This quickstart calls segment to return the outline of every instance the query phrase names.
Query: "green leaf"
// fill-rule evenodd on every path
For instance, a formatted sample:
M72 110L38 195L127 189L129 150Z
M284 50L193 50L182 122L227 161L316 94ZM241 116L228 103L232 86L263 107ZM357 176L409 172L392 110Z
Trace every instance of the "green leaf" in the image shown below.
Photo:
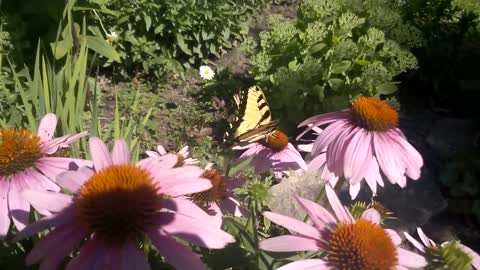
M297 61L297 59L295 59L293 60L288 63L288 68L291 70L297 70L299 66L299 65Z
M331 78L333 79L329 79L328 82L331 88L336 91L340 89L344 85L344 81L342 79L336 78Z
M147 15L146 14L144 18L146 26L146 31L149 31L150 27L151 27L152 21L151 17Z
M350 68L351 64L351 61L347 60L345 60L338 63L336 63L332 66L330 71L335 74L342 73L346 71Z
M86 38L88 47L96 52L101 55L115 61L119 63L121 62L120 56L116 50L102 38L94 36L87 36Z
M50 43L51 48L54 55L56 59L59 59L65 56L70 49L72 48L73 44L72 40L71 39L67 39L65 40L59 41Z
M366 60L364 60L358 59L353 62L355 63L362 66L367 66L370 62Z
M185 41L182 35L180 34L176 34L176 36L177 44L184 53L188 55L192 55L192 51L190 50L185 42Z
M398 89L395 83L391 82L386 82L376 86L376 89L378 93L385 95L389 95L395 93Z
M325 45L327 44L321 43L317 43L319 44L316 44L312 46L308 49L308 52L312 55L320 51L327 46Z
M162 24L158 25L156 28L155 26L154 33L157 34L159 33L162 32L165 27L165 25Z

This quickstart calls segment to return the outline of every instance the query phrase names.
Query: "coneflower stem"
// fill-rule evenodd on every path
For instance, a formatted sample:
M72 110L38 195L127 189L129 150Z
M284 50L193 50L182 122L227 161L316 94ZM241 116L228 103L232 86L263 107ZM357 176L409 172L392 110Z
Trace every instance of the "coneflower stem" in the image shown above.
M256 217L257 213L256 209L255 204L253 201L251 204L251 213L252 213L251 217L253 237L254 239L256 249L255 252L255 257L256 265L259 265L260 261L259 260L259 255L258 246L259 242L257 228L257 221Z

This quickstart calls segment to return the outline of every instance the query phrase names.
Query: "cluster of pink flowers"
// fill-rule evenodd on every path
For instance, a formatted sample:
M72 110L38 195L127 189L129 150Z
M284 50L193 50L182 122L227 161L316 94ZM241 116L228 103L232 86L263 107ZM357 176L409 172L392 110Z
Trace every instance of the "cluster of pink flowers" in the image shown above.
M57 121L55 114L47 114L41 121L37 135L26 129L0 129L0 238L6 239L12 222L18 231L13 240L21 240L47 230L47 234L37 242L26 258L27 265L39 263L41 269L57 269L67 257L74 255L67 263L66 269L151 269L142 249L149 242L166 261L177 269L207 269L200 256L192 251L189 244L212 249L221 249L234 242L235 238L223 230L224 216L247 217L255 214L244 209L234 190L244 186L245 180L227 176L211 162L202 169L199 161L192 157L187 145L178 152L168 152L160 144L155 151L146 151L147 158L131 163L129 148L124 140L116 140L111 150L97 136L88 139L91 160L64 157L62 151L75 141L86 136L86 132L54 138ZM259 243L259 249L270 252L314 251L321 255L289 263L278 268L282 270L321 269L329 270L346 269L368 270L373 269L421 269L430 263L429 256L440 248L419 229L418 233L424 245L406 233L406 239L423 254L418 254L401 247L401 238L395 231L382 227L380 213L374 209L365 210L358 219L341 203L333 189L342 177L348 181L352 199L356 198L364 179L375 196L377 185L384 186L382 174L392 183L405 188L408 178L419 180L423 163L422 157L408 142L398 127L398 114L386 104L373 98L358 98L347 110L310 117L299 125L307 127L297 140L312 130L316 138L297 148L308 153L307 162L283 133L277 130L271 133L269 139L237 145L234 150L244 150L236 162L242 162L248 159L256 174L270 173L279 181L291 173L316 172L326 182L325 191L333 214L315 202L296 196L296 201L308 215L304 222L273 212L264 212L264 216L271 221L286 228L291 234L265 239ZM472 267L480 270L480 257L471 248L458 244L459 249L471 260ZM31 206L44 217L33 224L29 224Z
M177 153L167 153L161 145L156 152L147 152L149 157L131 165L128 145L122 140L116 141L111 152L99 138L91 137L89 143L92 161L60 157L58 150L66 147L72 142L86 135L86 131L72 136L68 135L58 138L53 138L57 121L55 115L47 114L40 123L38 136L27 130L5 129L0 130L0 147L3 151L0 155L0 234L2 238L6 237L11 217L18 230L14 240L20 240L48 229L52 230L35 245L26 258L27 265L40 263L40 269L56 269L65 258L80 247L78 255L68 262L67 269L150 269L140 245L148 238L165 260L177 269L206 269L202 259L183 243L188 243L214 249L223 248L236 239L221 229L221 209L231 210L235 216L244 213L230 189L238 186L238 181L231 179L222 184L222 197L212 199L207 206L217 211L215 215L206 212L192 200L192 196L207 192L215 188L216 183L205 176L205 171L196 166L199 162L189 157L188 146ZM44 218L28 226L30 206L34 207ZM60 193L61 188L69 193ZM211 164L205 170L211 170Z

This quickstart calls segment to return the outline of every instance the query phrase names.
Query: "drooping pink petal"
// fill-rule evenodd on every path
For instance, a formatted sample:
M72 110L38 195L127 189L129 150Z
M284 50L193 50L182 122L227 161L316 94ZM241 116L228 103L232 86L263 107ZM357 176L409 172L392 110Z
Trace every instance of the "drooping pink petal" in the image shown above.
M160 155L158 155L160 154L154 151L147 150L145 153L146 153L148 157L153 158L158 158L162 156Z
M154 176L160 187L162 193L172 196L178 196L195 193L207 190L211 188L212 186L211 182L207 179L201 178L198 176L196 176L201 169L193 166L185 166L169 170L165 170L161 172L156 172Z
M367 131L363 129L359 129L352 138L345 151L344 166L344 174L345 178L349 179L351 184L356 184L360 182L364 177L373 157L371 146L371 134Z
M326 153L327 157L327 163L328 169L334 173L339 177L343 175L344 161L345 154L345 150L349 143L353 135L358 128L347 127L338 135L339 136L328 145Z
M282 151L289 159L297 163L299 168L306 171L308 169L307 165L304 160L300 154L294 147L291 143L288 143L287 148Z
M382 187L383 185L383 181L379 171L378 163L374 157L370 159L370 163L369 165L366 169L365 176L365 180L370 188L374 196L376 195L377 189L377 183L379 183Z
M189 218L185 216L172 213L162 213L158 216L162 218L156 222L161 225L160 227L161 232L165 232L170 235L177 237L193 244L210 248L223 248L229 243L235 242L235 239L230 235L217 227L212 225L211 221L205 222L201 220ZM200 234L197 232L203 232Z
M82 246L77 257L73 258L68 264L65 270L86 270L84 269L93 270L101 270L105 269L105 260L109 250L101 241L94 237L86 241Z
M59 212L70 205L74 199L69 195L60 193L32 190L24 190L21 194L23 198L31 204L35 208L43 209L47 210L51 212Z
M41 142L46 142L52 139L56 128L57 122L57 117L52 113L48 113L41 119L38 130L38 134L37 134L40 139Z
M342 203L340 201L335 192L331 186L327 184L325 187L327 197L332 209L334 212L336 216L339 221L347 223L351 223L355 221L354 220L351 215L344 207Z
M191 155L190 154L189 148L188 146L184 146L179 152L178 150L178 154L179 154L186 158Z
M299 151L306 152L312 152L313 144L314 143L309 143L311 144L298 144L297 147Z
M87 135L89 133L86 131L73 135L65 135L61 137L55 138L48 141L42 142L41 149L42 153L47 154L53 154L58 151L59 148L64 148L69 146L69 144Z
M10 183L10 181L5 178L0 176L0 240L4 239L8 232L9 227L11 222L9 215L8 204L8 195Z
M50 179L55 180L57 176L61 173L65 172L67 170L74 170L80 167L92 167L93 163L88 160L76 159L72 158L54 157L42 157L37 164L36 168L44 174Z
M158 145L157 148L158 153L161 155L166 155L168 153L165 148L161 145Z
M278 225L279 225L304 236L318 240L322 239L319 230L310 225L296 219L290 217L275 213L271 212L264 212L263 215L270 220Z
M219 202L219 206L222 210L231 214L238 217L242 216L245 217L249 217L250 215L249 211L242 207L240 203L235 197L236 196L229 196L228 198Z
M16 174L15 178L20 179L24 182L26 186L25 188L33 189L38 190L44 191L48 190L51 191L58 192L62 189L50 179L38 171L32 168L30 168Z
M327 124L332 122L349 118L349 114L350 114L348 110L343 110L345 111L337 112L332 112L314 116L307 119L300 123L297 127L300 127L309 125L311 125L299 135L297 136L296 140L300 139L301 137L309 131L316 127Z
M138 248L135 244L131 243L127 243L123 249L120 258L120 262L121 268L118 270L151 270L150 266L146 260L143 251ZM118 257L113 257L113 259L118 259ZM107 264L110 265L112 264Z
M398 158L402 159L403 163L406 167L405 166L406 171L405 172L411 179L416 180L420 178L421 172L421 168L423 165L423 160L419 152L404 139L395 133L391 132L393 133L388 133L388 136L391 142L392 148L394 148L398 157Z
M130 243L119 243L115 244L108 244L110 245L101 248L105 250L105 255L102 259L104 267L105 268L123 270L123 261L125 257L128 257L128 254L123 254L127 252L126 251L127 245L130 245Z
M395 246L399 246L401 244L402 240L398 233L394 230L390 229L384 229L386 233L387 233L394 244Z
M41 268L46 269L56 269L64 257L68 256L83 239L84 235L75 230L75 228L65 226L57 228L39 241L35 245L26 258L26 264L31 265L40 261L41 261Z
M95 172L91 169L87 167L82 167L75 171L67 171L57 176L57 182L61 187L66 189L74 193L77 193L85 182L93 176Z
M185 246L179 243L172 237L167 235L163 235L157 231L150 231L148 235L159 252L169 263L177 269L201 270L205 270L207 269L201 260L199 255L195 254L189 249Z
M30 205L21 195L22 188L19 185L19 179L11 179L10 189L8 195L9 209L12 220L16 227L19 231L23 229L28 224L29 218L30 209Z
M130 164L130 153L129 148L125 140L121 139L120 140L116 140L114 146L112 150L112 161L114 165L123 165Z
M410 251L406 250L402 248L397 248L397 253L399 264L408 268L420 268L424 267L428 264L427 263L426 259L422 256Z
M309 217L312 221L314 225L318 230L322 230L325 228L324 224L335 224L336 222L335 218L324 208L321 206L310 200L309 200L295 196L295 198L300 205L305 211L308 215Z
M380 213L376 210L371 208L366 210L361 214L361 219L367 220L373 222L371 223L380 224L381 218Z
M187 198L183 196L179 196L179 197L167 199L163 200L162 206L172 211L175 211L177 215L181 215L195 219L202 220L200 221L204 222L212 221L212 225L214 223L212 219L210 215L209 215L197 205Z
M417 227L417 232L424 245L429 248L434 247L436 245L434 241L433 241L425 234L421 228Z
M89 146L92 159L94 167L96 171L99 171L107 167L112 165L113 163L110 153L107 147L104 142L97 137L91 137L89 140Z
M423 164L423 159L421 155L408 141L401 130L397 128L392 132L398 136L396 138L398 143L400 143L407 153L411 153L412 154L408 155L412 160L413 162L417 164L421 167ZM401 140L402 137L405 140Z
M63 211L58 214L53 215L45 217L38 221L34 223L29 225L24 229L16 234L14 240L18 241L31 236L35 234L51 227L59 227L65 225L71 227L75 227L79 232L83 232L83 228L76 226L75 219L75 211L72 205L70 210Z
M425 249L424 246L409 234L406 232L404 232L404 234L407 240L416 248L423 253L425 253Z
M211 203L206 210L211 216L213 220L218 228L221 228L223 223L223 213L218 204L216 203Z
M276 269L278 270L334 270L334 268L329 266L328 266L326 262L320 259L306 259L308 260L303 260L290 263L279 268Z
M137 166L144 169L149 171L152 172L160 171L173 168L177 162L178 158L176 155L172 154L167 154L157 158L149 158L143 159L137 162L136 165Z
M311 152L314 157L326 149L329 144L336 138L337 138L342 131L347 127L346 123L343 121L338 121L328 126L317 138L314 143L312 147L312 151Z
M349 190L349 194L350 194L352 200L354 200L359 193L361 187L361 183L356 183L358 184L350 184Z
M382 134L376 133L373 136L373 141L375 153L376 158L380 167L391 183L395 184L400 181L403 174L403 172L399 167L395 159L395 155L390 149Z
M319 241L315 239L309 238L304 236L292 235L285 235L266 239L259 243L259 248L263 250L274 252L285 252L306 251L315 251L319 250Z
M105 249L104 268L120 270L149 270L150 266L145 258L145 255L135 242L125 242L127 243L112 245L113 244L108 245Z
M321 169L326 163L326 153L321 153L315 157L307 164L308 168L308 171L316 171Z

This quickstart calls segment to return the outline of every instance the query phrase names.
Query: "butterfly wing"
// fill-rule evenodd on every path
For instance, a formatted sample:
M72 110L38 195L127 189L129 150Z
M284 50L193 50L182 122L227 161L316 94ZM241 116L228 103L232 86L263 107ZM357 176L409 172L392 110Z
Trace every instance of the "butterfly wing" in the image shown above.
M253 86L242 91L234 96L234 97L239 115L231 126L233 139L238 142L254 142L264 138L277 129L278 124L276 121L272 121L271 114L267 101L263 92L259 86Z

